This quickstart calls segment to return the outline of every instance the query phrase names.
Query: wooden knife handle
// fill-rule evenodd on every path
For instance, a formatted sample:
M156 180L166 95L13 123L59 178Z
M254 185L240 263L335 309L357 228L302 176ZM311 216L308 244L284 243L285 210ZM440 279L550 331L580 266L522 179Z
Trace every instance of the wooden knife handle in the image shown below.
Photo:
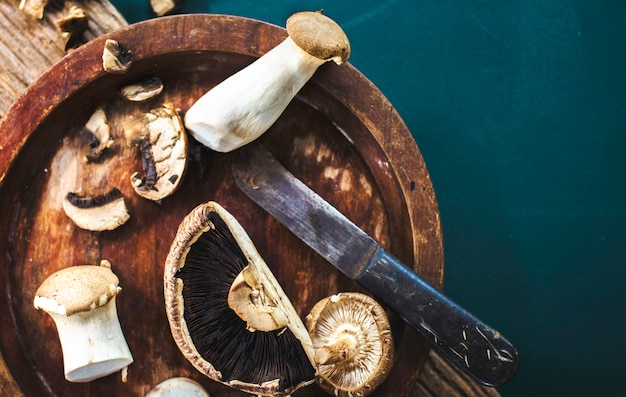
M382 248L378 247L376 251L359 275L354 280L371 292L401 317L424 337L428 339L440 354L477 381L488 386L498 386L512 378L518 369L519 355L515 347L495 330L485 324L430 285Z

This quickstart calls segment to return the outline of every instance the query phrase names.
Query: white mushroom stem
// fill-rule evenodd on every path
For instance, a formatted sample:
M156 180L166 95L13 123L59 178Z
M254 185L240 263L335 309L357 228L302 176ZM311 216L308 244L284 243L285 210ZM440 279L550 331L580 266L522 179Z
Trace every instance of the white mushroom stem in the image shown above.
M342 29L333 21L320 13L312 12L301 12L293 15L287 20L287 31L289 35L286 39L254 62L217 85L198 100L186 113L185 124L190 133L200 142L211 149L221 152L228 152L238 148L259 137L278 119L289 103L322 64L331 60L338 64L345 62L350 54L349 42Z
M105 304L84 312L79 312L66 316L54 300L37 296L34 303L36 307L47 311L56 324L63 354L64 369L66 380L73 382L87 382L110 374L120 370L131 364L133 360L120 326L118 319L114 296Z
M330 344L318 347L315 352L315 362L319 365L327 365L353 361L352 360L358 355L359 340L358 342L356 335L350 334L346 334L339 336L335 342Z
M194 137L205 146L220 152L229 152L242 146L257 138L263 133L276 121L296 94L312 76L319 66L326 62L305 52L289 37L253 63L228 78L201 97L187 112L185 118L185 125Z

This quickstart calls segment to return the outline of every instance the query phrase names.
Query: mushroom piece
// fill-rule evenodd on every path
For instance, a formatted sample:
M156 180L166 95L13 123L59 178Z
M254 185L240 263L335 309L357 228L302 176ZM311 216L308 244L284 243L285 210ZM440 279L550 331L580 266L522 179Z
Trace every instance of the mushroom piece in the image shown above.
M131 183L136 193L149 200L158 201L170 195L178 188L187 165L187 152L188 148L187 137L181 117L171 104L164 105L138 117L133 118L124 123L124 132L128 143L139 147L144 174L141 176L136 172L131 175Z
M185 124L189 131L200 143L218 152L229 152L251 142L265 132L279 117L292 99L320 66L331 59L339 65L346 61L350 54L350 45L345 33L334 21L318 12L302 12L292 15L287 21L286 26L289 37L254 62L217 85L195 102L185 114Z
M86 382L103 377L125 368L132 363L133 359L121 329L116 308L115 299L120 290L118 277L112 272L108 261L102 260L100 266L88 265L72 266L61 270L48 277L37 290L34 300L34 306L47 312L55 322L62 349L65 377L69 382Z
M183 377L175 377L166 380L160 383L151 390L145 397L210 397L209 393L197 382L191 379Z
M353 292L345 292L325 298L317 303L306 318L306 322L315 350L315 360L318 370L318 383L326 391L334 396L345 397L355 397L366 396L375 390L386 378L392 366L394 345L390 326L384 309L370 296Z
M184 4L184 0L150 0L151 7L157 16L162 16L170 14L179 9Z
M185 217L172 244L165 263L164 286L166 310L173 337L184 356L202 373L212 379L242 391L263 396L287 395L299 388L314 382L316 374L311 341L304 325L288 298L242 227L233 216L215 202L208 202L197 207Z
M116 41L111 39L107 39L103 50L102 59L103 68L106 72L114 74L125 74L132 63L132 52L123 46L123 45Z
M110 133L111 129L105 112L102 108L98 108L92 115L81 132L82 137L88 142L88 152L86 153L84 158L86 162L92 162L97 161L105 150L111 148L114 143Z
M65 50L67 51L83 44L83 38L82 40L83 33L87 30L89 22L89 15L85 10L77 6L73 5L70 8L67 14L56 21L58 27L65 41Z
M122 225L130 218L121 190L113 188L106 193L97 195L92 197L84 196L72 192L68 193L63 202L63 208L67 216L79 227L86 230L95 231L113 230Z
M44 10L47 4L48 4L48 0L21 0L19 5L19 9L28 14L38 19L43 19Z
M145 101L154 97L161 93L164 87L161 79L157 77L149 77L138 82L125 86L120 89L120 92L125 99L132 102L138 102Z

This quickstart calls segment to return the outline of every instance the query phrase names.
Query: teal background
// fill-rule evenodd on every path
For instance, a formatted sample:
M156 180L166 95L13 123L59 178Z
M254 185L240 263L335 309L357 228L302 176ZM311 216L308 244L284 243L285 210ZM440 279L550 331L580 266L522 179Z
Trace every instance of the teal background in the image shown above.
M345 28L352 45L351 63L376 84L396 108L415 137L431 174L440 207L446 256L445 292L505 335L518 346L523 361L517 377L498 390L504 396L559 396L626 395L624 377L626 350L626 287L626 177L626 1L594 0L427 1L407 0L311 1L187 0L182 12L208 12L251 17L283 26L287 17L296 11L321 9ZM153 17L148 0L112 0L130 23Z

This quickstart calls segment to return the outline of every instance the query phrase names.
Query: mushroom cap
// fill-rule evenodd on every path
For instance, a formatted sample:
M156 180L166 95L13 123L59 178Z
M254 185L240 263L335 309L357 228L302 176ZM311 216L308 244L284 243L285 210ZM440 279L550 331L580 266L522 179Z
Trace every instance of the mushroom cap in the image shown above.
M349 397L366 396L375 390L386 378L392 366L394 345L389 322L384 310L371 296L354 292L343 292L323 299L315 304L305 321L313 343L318 370L318 383L327 393L340 397Z
M210 397L209 393L197 382L189 378L183 377L172 377L160 383L151 390L145 397Z
M332 60L339 64L346 62L350 55L350 43L345 33L339 25L334 21L320 12L298 12L289 17L286 23L286 28L288 33L291 38L298 46L309 54L317 58L325 60Z
M287 395L299 388L313 382L316 375L311 341L302 321L242 227L235 218L217 203L209 202L196 207L182 222L166 259L164 275L164 290L166 310L173 337L184 356L202 373L212 379L242 391L263 396Z
M111 271L109 261L102 261L101 266L89 265L82 265L67 267L52 274L41 284L36 293L35 302L35 307L46 311L68 316L76 313L89 311L106 304L121 291L118 277Z

